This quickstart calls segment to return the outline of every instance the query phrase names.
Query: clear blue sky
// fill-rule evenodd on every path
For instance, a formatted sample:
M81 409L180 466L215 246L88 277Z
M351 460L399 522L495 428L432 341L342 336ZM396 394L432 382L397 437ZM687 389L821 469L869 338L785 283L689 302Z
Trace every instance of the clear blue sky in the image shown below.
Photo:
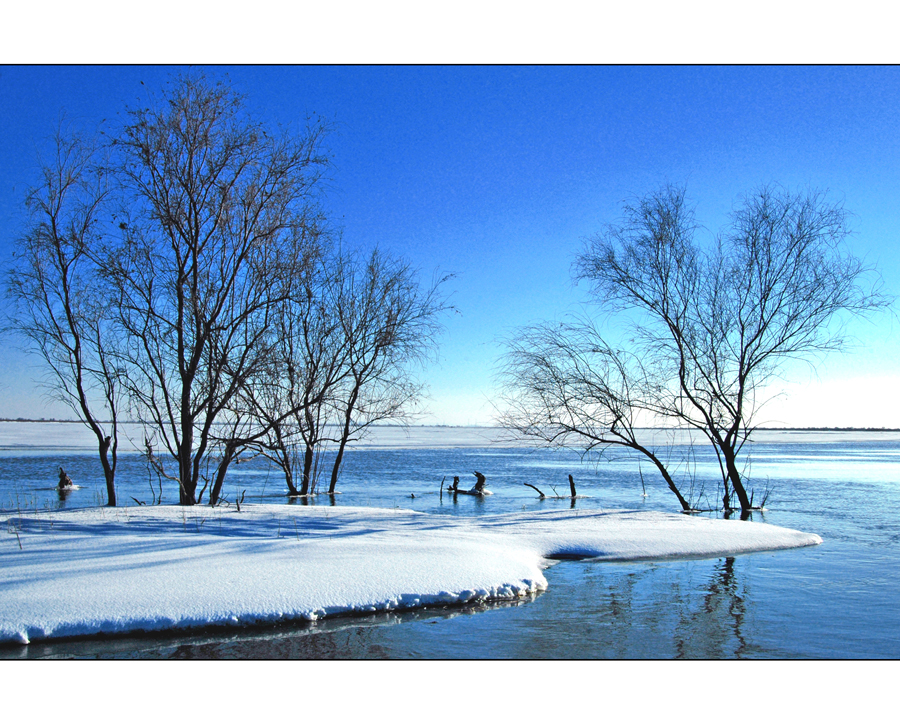
M827 189L854 214L851 247L881 268L889 292L900 295L900 120L900 67L797 67L337 66L215 66L204 70L213 79L227 76L262 120L288 125L316 112L336 124L327 144L335 159L327 205L348 243L376 244L407 257L428 279L436 269L458 273L450 288L459 313L449 318L441 343L441 363L425 373L433 395L427 422L461 424L489 422L499 340L517 326L574 311L587 294L571 282L570 265L583 239L620 216L621 202L670 182L685 182L701 222L714 231L722 225L736 197L764 183ZM62 115L87 131L115 120L148 89L161 87L177 66L0 66L0 262L8 262L12 239L22 231L24 192L35 178L36 158ZM874 322L855 325L862 346L855 354L827 358L814 372L802 366L789 378L787 398L770 406L766 418L790 424L900 426L900 330L888 315ZM35 382L41 373L36 360L20 354L6 337L0 349L0 416L65 416L65 410L48 404Z

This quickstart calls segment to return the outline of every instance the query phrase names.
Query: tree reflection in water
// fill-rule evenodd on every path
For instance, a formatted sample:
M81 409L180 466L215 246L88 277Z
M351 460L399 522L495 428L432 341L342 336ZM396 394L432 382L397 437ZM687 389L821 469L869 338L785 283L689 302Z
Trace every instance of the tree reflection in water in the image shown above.
M709 658L733 657L738 658L745 656L749 645L743 633L746 609L741 586L735 571L735 557L718 560L705 588L705 596L700 607L695 609L686 607L674 635L676 658L700 657Z
M546 571L551 588L534 598L453 608L440 608L321 620L315 624L297 623L268 628L221 629L193 634L100 639L31 645L0 657L151 658L213 659L218 658L270 659L275 658L343 659L422 658L730 658L766 656L752 619L752 595L744 577L746 557L721 559L638 563L561 561Z

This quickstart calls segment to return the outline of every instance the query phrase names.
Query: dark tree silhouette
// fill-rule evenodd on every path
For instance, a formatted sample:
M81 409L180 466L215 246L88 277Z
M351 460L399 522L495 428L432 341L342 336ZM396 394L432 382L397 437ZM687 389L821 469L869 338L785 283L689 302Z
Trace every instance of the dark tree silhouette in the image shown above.
M499 419L503 426L530 440L556 447L580 446L584 454L602 454L606 448L616 446L636 451L647 457L660 473L668 487L676 496L684 512L693 509L678 488L660 451L641 438L640 424L653 416L647 410L653 405L654 391L659 383L635 355L613 347L604 341L595 325L588 319L583 318L564 323L538 325L522 329L508 342L501 372L504 395L504 409Z
M316 246L320 221L314 200L316 188L328 161L320 149L325 127L317 122L298 135L271 133L244 115L241 98L225 85L211 85L202 78L182 77L149 108L137 108L113 146L121 159L118 174L127 204L126 235L111 276L118 291L119 322L127 335L128 388L142 418L153 427L178 468L181 504L195 504L206 456L214 439L213 428L243 385L265 360L269 324L283 306L294 275Z
M511 344L510 368L527 361L532 371L524 384L517 429L554 438L556 433L582 434L590 442L620 442L634 423L630 411L640 411L645 418L700 431L712 445L719 459L726 510L735 496L743 512L753 506L737 461L756 424L755 415L761 404L759 391L779 375L788 360L808 360L845 347L847 315L865 315L890 303L872 277L874 272L847 251L844 242L848 233L846 211L818 192L796 193L768 186L742 199L728 226L709 247L695 241L697 227L682 188L666 187L625 208L624 219L588 241L576 261L576 277L589 282L596 302L613 317L633 317L631 331L636 341L630 359L581 327L564 327L558 332L526 330ZM562 413L542 415L543 404L562 408Z
M362 437L373 423L387 420L404 421L423 391L412 372L415 365L424 363L436 349L436 338L441 328L440 316L450 308L440 293L442 285L451 277L447 275L435 279L430 287L422 287L409 264L375 249L364 264L353 257L343 259L340 265L344 268L341 296L336 308L344 340L344 361L346 372L333 401L339 426L336 455L332 467L328 493L334 493L347 443Z
M103 289L106 277L102 267L103 239L100 220L109 196L108 172L94 147L77 136L59 131L55 139L55 155L42 165L42 181L28 193L26 204L31 216L29 228L16 244L13 262L5 277L8 296L15 302L10 327L28 342L27 349L41 357L48 372L46 385L53 396L69 406L95 436L105 479L108 506L116 506L115 476L117 461L121 376L115 357L115 332L111 321L113 313Z

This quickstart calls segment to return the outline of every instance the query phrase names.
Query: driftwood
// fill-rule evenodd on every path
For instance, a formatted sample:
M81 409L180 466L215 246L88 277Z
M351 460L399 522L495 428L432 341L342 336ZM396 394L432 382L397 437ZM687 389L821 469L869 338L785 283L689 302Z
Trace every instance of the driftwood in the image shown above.
M524 485L530 487L536 491L537 491L541 499L545 498L546 497L544 493L538 488L535 486L528 483L524 483Z
M485 490L486 480L485 476L476 470L473 474L476 476L476 483L470 490L461 489L458 487L460 480L459 476L454 476L452 485L447 488L447 492L454 495L461 494L468 495L483 496L486 494ZM443 480L442 482L442 493L443 491Z
M486 479L484 475L476 471L473 473L476 477L476 484L471 490L471 492L483 493L486 483Z
M550 499L570 499L574 501L577 496L574 479L570 473L568 477L571 495L569 496L563 496L556 493L555 496L547 496L537 487L529 483L523 483L524 485L533 488L539 495L540 500L550 497Z
M65 473L64 469L60 465L58 474L59 478L58 489L67 489L72 488L74 484L69 476Z

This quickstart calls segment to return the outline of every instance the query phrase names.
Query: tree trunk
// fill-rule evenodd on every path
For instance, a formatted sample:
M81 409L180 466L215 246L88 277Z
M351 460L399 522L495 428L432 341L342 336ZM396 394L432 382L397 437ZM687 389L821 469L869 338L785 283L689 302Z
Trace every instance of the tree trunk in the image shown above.
M193 438L193 426L191 422L182 420L181 426L182 432L181 442L178 448L179 505L196 505L195 493L196 487L196 479L193 473L192 460Z
M108 501L106 506L113 507L117 506L117 500L115 486L115 467L116 455L114 449L111 463L108 455L111 443L111 437L107 436L100 443L99 447L101 464L104 471Z
M522 483L526 486L530 487L535 490L539 494L539 498L542 499L546 497L545 495L540 489L533 485L528 483Z
M475 485L471 490L460 489L458 486L460 481L458 476L454 476L454 481L452 486L448 488L447 492L454 496L460 494L484 497L484 487L486 483L486 479L484 475L478 472L473 472L477 479Z
M328 493L334 495L336 483L338 478L339 470L347 441L346 436L341 439L332 470Z
M358 398L359 380L357 377L356 383L347 404L339 447L332 470L328 494L334 494L340 466L345 448L349 438L353 411Z
M727 475L726 486L726 505L725 510L729 509L727 506L727 484L730 483L738 498L741 511L745 512L751 509L750 501L745 489L736 465L734 453L730 447L724 446L722 450Z
M671 477L666 468L658 458L650 452L642 448L638 448L650 459L660 472L669 488L676 496L681 506L683 512L687 512L691 511L691 507L681 494Z
M104 466L104 472L108 499L107 506L114 507L117 505L117 500L115 486L115 477L114 472L111 468L107 468L105 463Z
M286 482L289 492L289 496L297 496L300 494L296 486L293 481L293 468L290 459L285 452L284 457L284 463L283 468L285 475Z
M228 468L235 454L235 447L230 444L226 444L224 453L222 459L219 464L215 481L210 494L209 504L214 507L218 502L223 484L227 473Z
M310 444L307 444L304 455L304 464L300 494L305 496L309 494L310 490L312 472L314 457L314 446Z
M195 505L195 481L193 477L191 460L190 447L183 445L179 452L179 504L184 505Z
M287 447L279 424L275 423L273 427L275 434L276 443L273 449L279 459L277 463L283 470L288 490L289 497L295 497L300 494L293 480L293 468L292 456Z

